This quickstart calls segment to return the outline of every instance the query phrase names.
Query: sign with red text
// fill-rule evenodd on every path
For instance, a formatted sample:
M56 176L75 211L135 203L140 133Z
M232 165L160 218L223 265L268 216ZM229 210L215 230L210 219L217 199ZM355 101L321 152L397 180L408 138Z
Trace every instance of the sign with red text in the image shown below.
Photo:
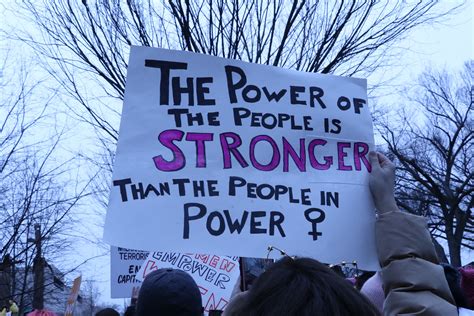
M206 314L211 310L223 310L227 305L229 301L234 287L239 278L239 266L238 257L233 257L212 255L169 252L152 252L143 264L141 269L137 275L137 279L143 281L147 274L155 270L162 268L171 268L183 270L191 275L198 286L202 296L202 303Z
M368 186L369 163L368 152L373 146L373 128L367 101L366 80L303 72L185 52L132 46L128 69L126 90L104 235L104 240L113 245L135 249L206 253L265 258L269 244L284 250L290 255L309 256L327 263L356 260L360 268L370 270L378 267L375 248L373 206Z
M142 265L148 256L149 252L112 246L110 251L111 267L111 298L131 298L133 293L137 291L141 286L141 282L136 276Z

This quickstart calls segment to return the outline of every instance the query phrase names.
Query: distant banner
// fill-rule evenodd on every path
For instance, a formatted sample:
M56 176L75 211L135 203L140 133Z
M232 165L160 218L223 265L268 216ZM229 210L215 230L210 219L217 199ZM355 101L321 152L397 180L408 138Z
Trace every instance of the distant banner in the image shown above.
M149 252L145 251L136 250L117 247L112 246L110 254L111 262L111 298L131 298L133 292L138 290L141 284L140 280L136 278L136 276L142 265L148 256Z
M212 255L197 254L168 252L152 252L148 257L137 276L138 280L143 280L149 273L160 268L173 268L183 270L191 275L199 287L202 297L202 303L206 313L210 310L223 310L227 305L231 297L232 291L238 280L239 274L239 266L238 257L232 257Z
M265 257L269 245L277 246L291 255L314 257L325 263L358 262L359 268L371 270L378 268L375 246L373 206L368 186L369 163L368 154L374 143L371 117L367 102L366 81L361 79L309 73L186 52L132 46L128 69L127 82L111 191L103 239L110 244L135 249L224 254L248 257Z

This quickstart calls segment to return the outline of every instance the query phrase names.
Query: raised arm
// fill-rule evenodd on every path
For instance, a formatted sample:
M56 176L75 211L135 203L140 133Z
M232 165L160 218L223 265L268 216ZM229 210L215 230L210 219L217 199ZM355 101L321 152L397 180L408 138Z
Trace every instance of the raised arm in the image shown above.
M370 152L369 157L372 167L369 184L376 208L379 214L376 224L376 241L379 260L382 268L382 279L386 298L384 304L384 315L437 315L442 316L457 315L457 310L442 268L438 263L438 259L424 218L402 212L398 208L394 197L395 167L391 161L381 153Z

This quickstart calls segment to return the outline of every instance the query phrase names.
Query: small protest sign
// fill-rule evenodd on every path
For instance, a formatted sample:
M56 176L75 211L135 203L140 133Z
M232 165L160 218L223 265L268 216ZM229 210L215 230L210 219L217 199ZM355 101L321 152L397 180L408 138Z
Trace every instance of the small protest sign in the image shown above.
M75 304L79 293L82 277L83 276L80 276L74 279L72 289L67 301L65 313L65 316L72 316L73 314Z
M367 103L366 80L308 73L185 52L133 46L130 56L125 97L105 228L103 239L113 245L139 249L223 254L250 257L265 257L269 245L277 246L291 255L310 256L327 263L351 262L356 260L360 268L371 270L378 268L374 237L374 211L368 185L369 162L368 153L373 144L372 122Z
M111 298L130 298L133 292L140 288L140 282L136 277L136 276L142 265L148 256L149 252L147 251L136 250L112 246L110 254L111 264Z
M239 277L239 268L238 257L233 257L212 255L169 252L151 252L137 275L138 280L143 280L151 272L161 268L173 268L182 270L190 274L197 284L202 296L202 303L206 314L211 310L223 310L227 305L229 301L234 287Z

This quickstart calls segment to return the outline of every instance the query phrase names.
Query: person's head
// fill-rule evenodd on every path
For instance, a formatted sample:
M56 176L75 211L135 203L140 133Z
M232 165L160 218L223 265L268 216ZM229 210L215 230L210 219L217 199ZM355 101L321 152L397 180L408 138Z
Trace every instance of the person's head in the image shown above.
M128 306L124 314L124 316L134 316L135 314L135 305L131 305L129 306Z
M342 316L357 315L381 315L367 298L362 295L344 279L337 275L326 266L318 261L308 258L295 258L285 257L272 265L260 276L255 281L253 286L242 299L240 304L232 304L233 310L226 311L225 315L296 315L300 316L311 315L331 316L336 315Z
M465 296L461 288L460 278L460 274L457 269L452 266L448 264L441 264L444 269L444 273L457 307L468 307Z
M105 308L96 313L95 316L120 316L120 315L115 309L111 308Z
M332 265L328 267L337 275L343 278L345 278L345 275L343 271L341 266L339 265Z
M141 286L136 307L136 311L135 315L140 316L156 315L190 316L199 316L203 315L202 301L200 292L198 286L190 275L183 271L169 268L170 269L159 269L147 275Z

